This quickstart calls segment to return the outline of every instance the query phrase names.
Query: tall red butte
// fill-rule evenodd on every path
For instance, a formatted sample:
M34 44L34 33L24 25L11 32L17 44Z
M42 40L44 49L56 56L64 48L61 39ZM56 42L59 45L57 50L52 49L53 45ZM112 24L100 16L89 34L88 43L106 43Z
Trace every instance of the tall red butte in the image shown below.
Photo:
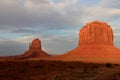
M83 27L80 31L79 36L79 42L78 47L64 54L65 55L58 56L58 58L61 58L63 60L72 60L89 61L95 62L98 61L106 61L110 62L111 61L120 60L120 50L114 46L113 41L113 33L112 29L108 24L104 22L103 22L96 21L89 23Z

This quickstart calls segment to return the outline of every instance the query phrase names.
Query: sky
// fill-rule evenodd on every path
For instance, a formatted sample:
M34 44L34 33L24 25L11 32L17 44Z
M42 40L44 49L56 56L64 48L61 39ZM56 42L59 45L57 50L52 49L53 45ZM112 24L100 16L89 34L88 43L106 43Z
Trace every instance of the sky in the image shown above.
M31 41L35 38L40 38L40 39L42 43L42 49L48 53L51 54L59 54L64 53L78 46L78 34L80 29L87 23L96 20L104 22L106 22L112 27L114 34L114 42L116 47L120 48L120 1L118 0L68 0L0 0L0 56L12 55L16 55L24 53L28 48Z

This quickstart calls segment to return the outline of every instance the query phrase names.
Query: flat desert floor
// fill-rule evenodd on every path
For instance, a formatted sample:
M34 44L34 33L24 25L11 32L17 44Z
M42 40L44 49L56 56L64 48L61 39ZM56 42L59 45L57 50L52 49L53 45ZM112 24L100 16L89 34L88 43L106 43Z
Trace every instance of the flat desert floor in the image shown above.
M101 64L89 63L77 62L53 61L42 60L34 61L31 60L27 61L0 61L0 80L120 80L120 66L119 64L115 64L105 63Z

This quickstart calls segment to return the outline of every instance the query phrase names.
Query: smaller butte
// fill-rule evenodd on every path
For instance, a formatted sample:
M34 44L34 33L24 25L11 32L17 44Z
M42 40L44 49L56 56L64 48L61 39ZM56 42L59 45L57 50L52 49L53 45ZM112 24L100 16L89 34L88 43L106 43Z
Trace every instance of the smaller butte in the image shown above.
M28 58L26 59L31 58L41 58L51 56L49 55L44 51L41 49L41 40L40 42L39 38L37 38L33 40L29 46L29 50L25 52L22 56L24 58Z

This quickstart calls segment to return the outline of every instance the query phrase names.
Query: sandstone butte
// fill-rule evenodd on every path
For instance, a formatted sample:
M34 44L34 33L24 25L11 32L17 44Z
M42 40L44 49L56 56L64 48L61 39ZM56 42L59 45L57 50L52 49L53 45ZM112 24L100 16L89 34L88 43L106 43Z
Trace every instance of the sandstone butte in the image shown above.
M118 59L120 63L120 50L114 46L114 38L112 28L106 23L104 22L94 21L90 23L88 23L80 30L79 34L79 38L78 47L66 53L61 55L55 56L52 58L47 58L49 59L56 60L60 60L71 61L69 60L76 61L84 61L88 62L90 61L95 62L104 61L109 62L113 61L111 62L118 61Z
M37 38L33 40L29 46L29 50L25 52L22 56L22 57L27 58L38 58L51 56L49 55L41 49L41 40L40 42L39 38Z

